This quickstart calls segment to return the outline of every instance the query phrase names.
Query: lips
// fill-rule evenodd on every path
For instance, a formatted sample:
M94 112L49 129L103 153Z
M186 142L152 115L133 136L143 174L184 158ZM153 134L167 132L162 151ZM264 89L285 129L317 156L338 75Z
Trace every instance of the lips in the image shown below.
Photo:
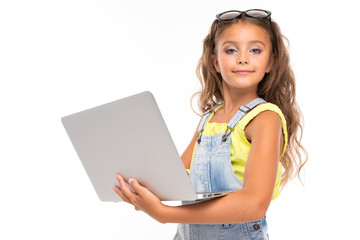
M255 71L247 70L237 70L233 71L233 72L240 75L244 75L249 74L254 72Z

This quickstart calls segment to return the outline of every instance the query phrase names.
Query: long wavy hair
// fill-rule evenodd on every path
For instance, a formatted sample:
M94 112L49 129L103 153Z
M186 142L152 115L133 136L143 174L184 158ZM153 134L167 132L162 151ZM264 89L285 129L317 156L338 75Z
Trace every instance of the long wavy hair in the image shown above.
M215 50L219 39L221 35L228 27L241 21L261 27L270 36L271 47L274 58L271 71L265 75L258 85L257 92L258 96L269 102L278 106L282 111L286 119L288 136L288 145L283 156L280 160L282 164L282 174L281 189L292 179L297 175L301 183L300 172L307 160L307 152L301 144L303 129L303 117L300 109L296 101L296 90L295 77L289 61L289 53L284 41L288 42L287 38L283 36L277 23L268 19L257 19L244 16L240 18L230 21L222 21L218 22L215 20L212 24L210 31L204 40L203 45L203 52L198 64L196 71L197 76L201 84L201 90L192 96L191 103L194 97L198 96L198 106L202 114L212 108L217 104L224 102L222 87L222 75L216 71L212 61L212 56L216 54ZM302 158L301 150L304 153Z

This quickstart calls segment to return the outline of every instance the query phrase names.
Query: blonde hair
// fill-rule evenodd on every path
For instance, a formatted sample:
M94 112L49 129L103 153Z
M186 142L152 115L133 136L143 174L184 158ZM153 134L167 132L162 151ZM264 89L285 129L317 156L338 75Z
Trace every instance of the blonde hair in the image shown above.
M290 65L288 50L284 43L284 40L288 41L281 33L280 29L277 23L268 19L257 19L243 16L241 18L230 21L213 22L209 33L204 40L203 47L203 53L200 59L196 70L197 76L201 84L201 90L192 95L191 102L195 96L198 96L198 106L202 113L214 107L215 105L224 101L222 89L222 75L216 71L212 61L212 56L216 54L215 49L219 38L224 31L226 29L232 25L241 21L259 26L266 31L270 39L274 59L270 73L266 73L259 85L257 91L258 96L269 102L278 106L282 111L287 122L288 144L284 154L280 160L283 166L281 188L282 188L293 178L297 175L301 182L300 171L307 160L307 152L301 144L303 129L303 119L301 111L296 101L296 90L295 77L292 69ZM300 150L304 153L305 161L303 161Z

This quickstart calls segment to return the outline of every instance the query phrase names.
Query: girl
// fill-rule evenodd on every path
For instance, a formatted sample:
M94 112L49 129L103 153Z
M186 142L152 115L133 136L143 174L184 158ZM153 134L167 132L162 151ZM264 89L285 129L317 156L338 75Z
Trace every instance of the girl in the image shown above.
M115 192L125 201L134 206L136 210L142 210L161 223L180 223L174 239L268 239L267 231L266 212L271 201L279 196L280 190L304 165L299 152L302 147L297 136L298 129L302 130L300 122L300 112L295 99L295 79L289 63L289 55L284 44L278 25L270 18L271 12L265 10L253 9L241 12L233 10L218 14L204 43L202 56L197 69L197 74L202 86L199 96L199 107L204 114L189 145L181 157L196 191L203 192L230 190L236 190L227 196L204 202L173 207L163 205L158 198L134 179L128 181L134 192L127 187L122 177L117 175L121 187L114 187Z

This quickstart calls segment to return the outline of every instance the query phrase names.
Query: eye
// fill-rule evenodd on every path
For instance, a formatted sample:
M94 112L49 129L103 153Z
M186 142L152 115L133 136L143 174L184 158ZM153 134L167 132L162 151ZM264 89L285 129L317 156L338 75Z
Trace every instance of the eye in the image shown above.
M256 54L262 53L261 52L261 50L257 48L253 48L255 49L251 49L250 52Z
M235 49L227 49L225 52L228 54L233 54L237 52L237 50Z

